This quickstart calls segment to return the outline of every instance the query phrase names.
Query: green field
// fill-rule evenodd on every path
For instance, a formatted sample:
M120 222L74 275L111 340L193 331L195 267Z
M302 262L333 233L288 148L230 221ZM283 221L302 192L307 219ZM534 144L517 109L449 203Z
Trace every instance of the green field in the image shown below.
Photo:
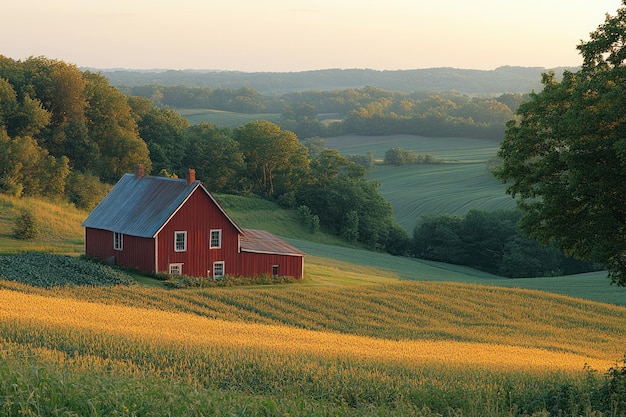
M177 112L181 114L184 118L188 120L191 125L195 125L204 122L213 123L220 127L234 128L256 120L267 120L276 124L279 120L280 116L279 114L248 114L208 109L177 109Z
M496 180L489 172L487 165L488 161L496 156L498 145L495 141L466 138L440 138L405 135L397 135L378 137L349 135L326 139L326 146L338 150L344 154L365 154L372 151L378 160L384 159L385 151L393 147L400 147L421 154L432 155L444 164L395 166L378 165L369 174L370 178L380 182L380 192L391 204L397 221L408 231L412 231L421 216L432 214L453 214L463 216L471 209L490 210L515 208L515 202L505 191L505 185Z

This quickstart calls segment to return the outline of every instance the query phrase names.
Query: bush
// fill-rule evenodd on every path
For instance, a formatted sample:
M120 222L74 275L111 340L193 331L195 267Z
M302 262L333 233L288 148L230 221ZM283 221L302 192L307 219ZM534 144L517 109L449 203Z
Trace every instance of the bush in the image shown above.
M256 285L271 285L293 283L297 281L295 278L284 276L272 276L264 274L257 277L231 276L225 276L218 279L199 277L194 277L182 275L169 275L164 282L165 286L172 289L194 288L213 287L230 287Z
M310 232L314 234L318 232L320 228L320 219L318 215L313 215L309 207L305 205L299 206L297 211L299 220L302 225L308 228Z
M20 214L16 220L14 230L13 229L14 235L17 239L26 240L31 240L36 238L39 234L39 229L34 215L31 210L25 209L21 209Z

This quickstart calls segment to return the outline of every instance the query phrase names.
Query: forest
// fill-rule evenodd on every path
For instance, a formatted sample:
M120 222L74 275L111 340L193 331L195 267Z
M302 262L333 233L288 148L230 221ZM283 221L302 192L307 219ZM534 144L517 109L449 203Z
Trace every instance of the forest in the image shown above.
M201 87L191 87L182 85L170 86L153 84L138 86L119 86L120 90L128 95L148 98L155 106L179 109L207 108L240 113L280 113L282 127L295 133L302 139L319 136L326 137L352 133L367 135L409 134L431 136L457 136L487 138L499 141L504 136L505 123L513 118L514 112L527 95L522 93L503 93L496 96L472 96L455 92L439 92L431 91L405 92L391 91L369 86L357 89L299 91L276 95L262 94L248 87L233 89Z
M341 155L338 151L326 148L321 136L330 133L362 132L390 134L405 128L414 133L425 131L447 135L467 135L503 132L505 121L514 116L514 110L525 98L520 94L503 94L496 98L474 98L456 93L397 93L370 87L354 90L291 93L278 97L264 96L248 88L233 90L213 90L206 88L151 86L123 89L114 88L103 74L78 69L64 62L41 57L18 61L0 56L0 192L14 196L39 196L54 200L65 200L84 210L92 209L124 173L133 171L136 164L142 163L149 174L173 177L184 174L191 167L211 192L256 196L274 201L283 207L296 210L313 234L321 228L368 249L454 263L473 258L472 267L513 277L517 273L500 265L517 252L533 256L539 251L530 240L517 233L510 218L474 223L474 229L484 227L483 234L500 228L507 238L496 243L500 252L482 263L469 251L467 232L458 243L457 229L437 229L453 241L441 240L441 236L430 236L422 229L415 229L412 237L395 221L390 204L379 193L377 183L366 178L367 169L374 163L372 155ZM225 128L209 123L191 125L173 106L208 106L242 112L281 109L281 124L257 120L235 128ZM403 149L391 148L384 159L386 164L440 163L428 155L418 155ZM550 275L572 270L560 265L561 255L548 251L544 262L531 271L533 275ZM318 117L323 112L346 116L342 122L323 124ZM442 256L436 242L451 252L461 242L467 253ZM591 266L585 263L576 270L588 270ZM421 227L426 229L432 219L426 219Z
M541 73L551 70L561 74L565 69L574 70L570 67L552 68L504 66L491 70L480 70L449 68L433 68L406 70L338 69L329 69L294 72L253 72L198 70L150 70L104 69L100 70L115 87L153 85L174 86L183 85L216 89L237 89L241 87L251 88L263 94L276 95L292 92L303 91L358 89L368 86L375 86L385 90L405 92L420 91L454 91L471 95L496 95L504 92L525 93L541 88L540 79Z

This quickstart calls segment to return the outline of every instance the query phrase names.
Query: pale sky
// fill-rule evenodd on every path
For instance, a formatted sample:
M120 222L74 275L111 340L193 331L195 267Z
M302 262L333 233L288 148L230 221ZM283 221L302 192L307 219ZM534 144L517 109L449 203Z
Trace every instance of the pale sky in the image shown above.
M614 16L622 0L250 0L4 0L0 12L0 54L18 60L23 60L31 56L45 56L82 67L145 69L202 69L283 72L335 68L363 68L387 70L447 67L490 70L503 65L545 67L578 66L582 61L575 47L604 21L606 12Z

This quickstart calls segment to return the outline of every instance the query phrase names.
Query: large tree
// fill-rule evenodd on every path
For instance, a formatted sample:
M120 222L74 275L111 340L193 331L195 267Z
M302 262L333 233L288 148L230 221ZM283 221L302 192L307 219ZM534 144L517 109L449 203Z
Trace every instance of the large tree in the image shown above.
M611 280L619 285L626 285L626 9L622 6L615 16L607 15L605 22L589 35L591 39L577 46L583 58L582 68L576 72L565 72L559 83L553 73L543 75L543 91L531 94L528 101L519 106L517 120L509 122L499 154L503 159L503 165L496 170L496 175L508 184L507 192L516 198L524 214L521 225L528 234L545 243L554 243L568 254L582 259L604 263L608 267Z
M259 194L271 196L280 194L294 190L308 169L309 163L307 147L299 143L297 136L293 132L281 129L278 125L267 121L255 121L239 127L234 130L234 136L243 154L249 177Z

